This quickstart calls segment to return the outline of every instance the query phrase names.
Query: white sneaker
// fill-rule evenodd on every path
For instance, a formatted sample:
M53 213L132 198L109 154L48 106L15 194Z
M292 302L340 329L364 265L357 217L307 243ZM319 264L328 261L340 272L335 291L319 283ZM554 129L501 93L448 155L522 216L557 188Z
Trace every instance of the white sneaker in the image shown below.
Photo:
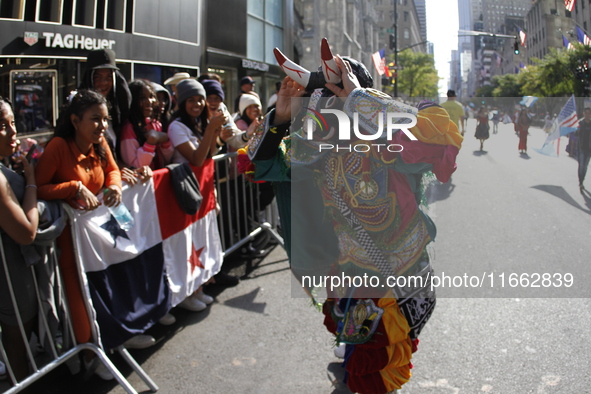
M107 368L98 358L95 358L89 361L85 360L84 359L84 364L87 371L91 369L93 363L98 363L98 365L94 371L94 373L102 379L105 380L111 380L115 378Z
M165 326L169 326L174 324L176 322L176 318L170 313L168 313L159 319L159 323Z
M214 298L204 293L203 290L198 290L198 291L194 293L191 297L191 298L196 299L207 305L211 304L214 300Z
M338 358L343 359L345 358L346 344L342 343L339 346L335 347L333 351L335 356Z
M144 349L149 347L155 344L155 338L149 335L137 335L124 342L123 346L128 349Z
M179 307L190 311L197 312L201 311L207 308L207 305L198 299L196 298L188 297L179 304L178 305Z

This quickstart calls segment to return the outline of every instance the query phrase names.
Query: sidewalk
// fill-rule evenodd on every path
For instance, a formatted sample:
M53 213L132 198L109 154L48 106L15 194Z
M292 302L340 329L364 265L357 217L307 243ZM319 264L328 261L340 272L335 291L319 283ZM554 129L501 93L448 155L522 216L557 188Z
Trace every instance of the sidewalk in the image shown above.
M205 291L216 298L206 311L194 313L173 308L177 323L168 327L157 325L148 331L158 340L155 346L144 350L129 351L160 388L159 393L349 393L345 385L341 383L344 372L332 349L332 336L323 326L323 315L312 306L309 298L291 298L291 275L285 251L277 245L266 257L250 262L232 260L228 262L233 267L230 273L242 276L241 283L231 289L212 285ZM81 374L71 376L65 367L50 375L34 388L32 392L57 393L125 393L114 381L106 382L95 376L84 382ZM138 392L149 392L147 387L117 354L111 359Z

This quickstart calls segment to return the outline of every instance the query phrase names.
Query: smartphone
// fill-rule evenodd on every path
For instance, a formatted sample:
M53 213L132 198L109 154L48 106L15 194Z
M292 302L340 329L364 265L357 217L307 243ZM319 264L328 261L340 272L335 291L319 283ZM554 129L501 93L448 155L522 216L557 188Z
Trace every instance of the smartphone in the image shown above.
M27 154L26 157L27 162L31 163L32 156L37 148L37 144L33 144L29 149Z

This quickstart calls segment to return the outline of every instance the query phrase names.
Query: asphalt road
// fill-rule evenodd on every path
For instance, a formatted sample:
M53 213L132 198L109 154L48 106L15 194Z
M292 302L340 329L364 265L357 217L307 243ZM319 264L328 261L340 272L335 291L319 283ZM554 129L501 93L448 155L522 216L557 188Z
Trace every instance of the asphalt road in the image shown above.
M591 239L591 194L581 194L578 189L577 163L564 152L564 138L559 158L537 153L545 138L543 131L532 127L527 155L519 155L512 125L501 125L499 133L491 135L482 153L474 136L475 124L471 119L458 160L458 169L448 184L434 183L429 190L429 213L437 225L438 235L433 247L435 273L452 277L479 278L484 285L471 288L457 282L449 288L438 289L438 305L422 334L418 352L413 357L413 377L400 393L590 393L591 313L589 290ZM241 272L246 277L235 288L211 289L217 300L204 312L173 311L178 320L172 328L157 327L152 330L158 341L154 348L131 352L164 393L349 393L341 382L343 371L332 351L332 339L322 324L323 316L312 307L307 299L290 297L291 279L285 252L277 247L264 260ZM86 382L62 372L44 392L124 393L122 388L94 377ZM138 391L145 391L148 387L115 355L115 362ZM564 279L566 274L572 274L573 286L558 285L557 277ZM557 275L544 282L544 274ZM591 174L586 184L591 190Z

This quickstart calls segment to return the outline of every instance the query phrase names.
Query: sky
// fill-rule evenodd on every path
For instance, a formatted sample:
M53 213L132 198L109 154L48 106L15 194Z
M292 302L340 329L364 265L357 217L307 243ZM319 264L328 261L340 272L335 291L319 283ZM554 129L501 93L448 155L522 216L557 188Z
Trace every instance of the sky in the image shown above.
M440 96L444 97L448 87L451 56L451 51L457 49L458 43L457 32L459 28L457 0L426 0L427 26L427 39L434 44L435 63L440 79L439 88Z

